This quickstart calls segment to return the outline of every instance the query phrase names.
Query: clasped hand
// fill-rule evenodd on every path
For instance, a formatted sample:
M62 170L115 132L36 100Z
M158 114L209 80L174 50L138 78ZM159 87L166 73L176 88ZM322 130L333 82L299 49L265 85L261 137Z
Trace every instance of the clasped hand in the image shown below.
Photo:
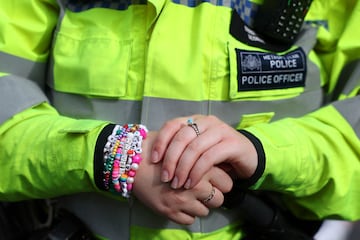
M257 161L257 153L251 142L244 136L230 126L214 116L194 115L196 116L177 118L166 122L158 132L150 132L143 148L143 161L137 175L134 190L136 197L153 210L180 224L192 224L196 217L206 216L209 212L209 208L215 208L221 206L224 200L223 194L231 190L232 186L232 177L249 178L256 169ZM190 117L197 124L198 134L187 122Z

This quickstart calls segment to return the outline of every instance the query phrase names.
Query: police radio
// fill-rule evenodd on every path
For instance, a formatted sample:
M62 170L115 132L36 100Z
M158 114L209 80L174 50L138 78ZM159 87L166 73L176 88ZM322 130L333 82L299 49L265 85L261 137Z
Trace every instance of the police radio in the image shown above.
M260 34L272 40L279 41L285 43L292 43L296 38L299 33L303 23L305 17L312 2L312 0L264 0L263 4L260 5L257 13L253 23L253 28Z

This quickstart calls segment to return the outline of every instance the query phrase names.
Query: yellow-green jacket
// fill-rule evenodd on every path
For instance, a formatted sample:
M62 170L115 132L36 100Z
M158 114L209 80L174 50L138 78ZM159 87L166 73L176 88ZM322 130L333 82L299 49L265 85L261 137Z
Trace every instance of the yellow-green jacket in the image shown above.
M256 9L256 4L249 1L179 1L157 0L120 1L42 0L0 0L0 200L15 201L24 199L57 197L67 195L61 202L83 220L96 235L114 239L240 239L241 231L237 228L240 221L237 210L229 211L223 209L213 210L207 218L197 219L192 226L181 226L155 215L135 199L134 204L104 197L95 186L93 168L94 147L99 133L109 122L122 123L143 123L151 130L157 130L164 121L181 115L200 114L214 114L236 128L245 129L260 140L265 151L266 165L264 173L252 188L270 190L283 193L290 210L304 218L315 219L331 217L353 220L360 218L360 192L358 186L360 179L360 99L358 95L360 87L360 32L357 25L360 20L360 3L350 0L314 0L307 16L307 23L296 42L289 48L268 44L261 35L245 25L243 13Z

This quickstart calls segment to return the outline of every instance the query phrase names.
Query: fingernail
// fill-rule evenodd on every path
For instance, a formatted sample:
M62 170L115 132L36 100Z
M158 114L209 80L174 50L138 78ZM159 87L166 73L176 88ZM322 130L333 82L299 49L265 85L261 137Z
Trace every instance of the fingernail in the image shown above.
M178 185L178 178L175 176L172 181L171 183L171 187L174 189L177 189Z
M186 182L184 186L185 189L189 189L191 184L191 179L189 178Z
M169 180L169 175L167 171L165 170L164 170L161 175L161 181L164 182L168 182Z
M159 156L158 158L158 152L157 151L153 151L152 156L152 162L157 163L158 161Z

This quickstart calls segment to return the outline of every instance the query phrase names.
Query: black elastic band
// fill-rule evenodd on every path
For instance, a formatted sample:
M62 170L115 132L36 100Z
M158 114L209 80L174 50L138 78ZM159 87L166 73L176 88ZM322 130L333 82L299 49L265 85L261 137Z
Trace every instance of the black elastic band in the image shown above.
M262 144L258 138L249 132L248 132L244 130L239 130L239 132L248 138L253 144L257 152L258 158L258 162L257 167L254 173L250 178L244 179L237 179L234 184L239 188L246 189L256 183L263 174L265 169L266 161L265 153Z
M113 130L115 126L115 124L110 124L106 126L105 126L98 136L95 148L94 155L94 180L97 187L102 190L106 190L104 186L103 179L103 172L104 166L103 159L104 155L103 151L104 147L107 142L107 139L109 135L111 135Z
M262 145L259 139L252 134L244 130L239 130L239 132L248 138L253 144L257 152L258 156L258 164L256 169L254 173L250 178L244 179L238 179L234 180L234 184L232 190L229 192L224 194L224 198L223 207L230 209L237 207L242 203L247 192L249 187L256 183L263 173L265 169L265 164L266 160L264 150Z

